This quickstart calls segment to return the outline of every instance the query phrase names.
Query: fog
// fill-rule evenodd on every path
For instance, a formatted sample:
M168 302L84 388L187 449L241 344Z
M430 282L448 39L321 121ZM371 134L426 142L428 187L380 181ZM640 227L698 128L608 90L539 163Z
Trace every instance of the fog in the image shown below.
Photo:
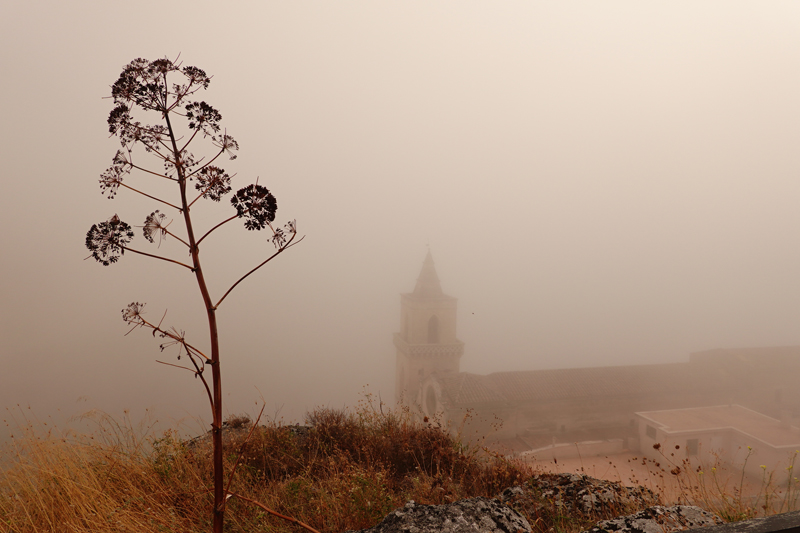
M149 317L186 331L189 341L206 346L205 318L194 278L182 269L130 254L108 268L88 260L83 237L90 226L115 214L137 225L154 207L124 190L112 201L102 196L97 181L119 146L107 133L110 86L131 59L169 57L202 68L215 77L202 98L222 111L223 125L240 143L239 159L224 165L239 188L258 179L278 197L278 222L295 219L304 240L234 290L219 311L226 413L255 412L263 396L267 413L294 422L316 406L353 406L365 388L391 404L394 397L394 332L400 329L400 293L411 291L429 248L445 292L459 299L458 337L466 343L461 370L482 374L498 371L686 361L691 352L715 348L800 344L799 147L800 143L800 4L789 2L442 2L218 3L11 2L0 9L0 95L3 103L0 286L0 407L29 406L39 416L67 416L92 408L138 416L151 407L164 419L209 422L203 388L190 374L155 363L175 360L145 331L128 332L119 311L132 301L146 302ZM218 294L271 252L266 237L235 226L212 242L203 254L212 290ZM226 202L203 207L202 221L209 225L230 215Z

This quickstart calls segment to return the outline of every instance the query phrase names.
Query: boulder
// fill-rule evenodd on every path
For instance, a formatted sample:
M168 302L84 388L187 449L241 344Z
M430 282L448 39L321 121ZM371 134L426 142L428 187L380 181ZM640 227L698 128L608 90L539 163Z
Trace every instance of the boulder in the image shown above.
M716 515L695 506L676 505L671 507L655 506L648 508L633 514L599 522L595 526L583 533L667 533L692 528L717 525L723 523L722 519Z
M443 505L419 505L413 501L387 515L381 522L372 528L361 530L361 533L531 533L531 528L527 520L512 509L496 500L477 497Z

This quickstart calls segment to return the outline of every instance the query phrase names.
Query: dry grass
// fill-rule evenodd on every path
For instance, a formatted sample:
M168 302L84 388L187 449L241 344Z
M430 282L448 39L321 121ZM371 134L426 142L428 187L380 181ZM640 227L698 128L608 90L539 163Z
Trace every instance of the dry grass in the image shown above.
M701 461L696 458L675 460L675 452L658 447L662 460L658 461L642 458L643 462L648 465L651 475L660 480L660 487L665 487L668 483L677 487L676 502L696 505L713 512L730 522L771 515L800 509L800 492L794 464L799 452L795 451L787 468L782 472L769 471L765 465L761 465L761 479L746 475L746 466L753 453L749 446L741 465L734 467L721 460L719 454L712 452L708 461Z
M320 409L308 416L309 426L260 425L246 440L250 423L246 417L229 418L226 433L226 468L230 471L241 451L241 459L231 490L258 501L280 513L294 517L325 533L370 527L410 499L433 505L476 495L493 496L507 486L523 482L533 473L529 468L460 444L436 426L412 424L408 416L364 410L354 413ZM0 476L0 531L26 532L53 531L87 532L120 531L208 531L212 498L206 487L211 486L210 444L206 438L184 441L171 431L154 439L146 430L95 415L96 429L90 434L62 433L39 424L23 422L14 429L14 437L2 452ZM298 526L284 522L241 500L229 499L226 532L299 531Z
M231 490L326 533L371 527L392 510L412 499L422 504L440 504L475 496L494 496L507 487L528 482L535 499L520 508L538 532L578 532L592 522L639 509L610 509L583 515L544 494L541 484L558 482L544 476L532 478L536 472L529 466L505 459L478 446L468 446L432 424L413 424L406 413L382 413L364 406L355 412L320 409L308 415L307 426L263 425L250 432L251 424L247 416L229 417L225 433L227 473L241 457ZM0 453L0 532L189 532L210 530L211 449L207 437L186 441L172 431L154 437L145 425L136 427L96 413L89 418L96 425L90 433L61 432L41 422L12 422L14 437ZM682 502L697 504L732 521L797 508L797 483L779 489L766 472L757 500L743 496L744 482L722 477L719 469L710 464L705 470L665 462L651 465L654 477L674 476L680 480ZM230 498L226 515L226 532L263 532L302 531L298 526L285 522L242 500ZM669 471L681 466L678 476Z
M171 432L158 441L146 438L146 429L122 425L109 417L97 413L90 415L97 425L97 430L87 435L61 431L43 424L24 422L13 428L12 437L0 456L0 530L18 532L35 531L191 531L206 515L208 497L196 488L208 483L202 474L185 456L177 455L167 463L163 456L166 447L158 443L177 443Z

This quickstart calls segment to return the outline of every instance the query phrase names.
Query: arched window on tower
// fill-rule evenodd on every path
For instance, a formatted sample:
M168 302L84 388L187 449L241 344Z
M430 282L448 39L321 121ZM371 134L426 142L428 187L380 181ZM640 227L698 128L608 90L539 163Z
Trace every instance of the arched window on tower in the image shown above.
M439 342L439 321L437 315L432 315L428 322L428 340L427 338L429 344L435 344Z

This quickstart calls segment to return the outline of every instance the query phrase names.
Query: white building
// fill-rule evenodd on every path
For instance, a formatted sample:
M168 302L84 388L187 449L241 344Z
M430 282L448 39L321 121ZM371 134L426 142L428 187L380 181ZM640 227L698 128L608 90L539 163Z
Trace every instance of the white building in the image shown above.
M658 462L672 461L677 465L686 464L709 471L716 461L740 469L746 460L744 467L746 474L759 478L774 471L774 482L783 484L788 478L787 469L800 449L800 429L742 406L732 405L637 412L641 453L646 457ZM800 463L794 467L800 469Z

